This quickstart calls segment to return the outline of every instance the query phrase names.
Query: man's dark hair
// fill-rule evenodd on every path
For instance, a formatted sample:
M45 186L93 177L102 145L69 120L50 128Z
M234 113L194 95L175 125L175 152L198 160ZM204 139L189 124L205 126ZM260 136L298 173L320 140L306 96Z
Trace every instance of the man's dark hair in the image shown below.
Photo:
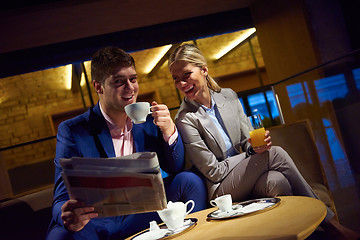
M113 69L116 67L126 68L131 67L135 67L135 62L132 56L120 48L112 46L106 47L99 50L93 55L91 63L91 72L92 80L96 80L102 84L104 84L105 79L112 74Z

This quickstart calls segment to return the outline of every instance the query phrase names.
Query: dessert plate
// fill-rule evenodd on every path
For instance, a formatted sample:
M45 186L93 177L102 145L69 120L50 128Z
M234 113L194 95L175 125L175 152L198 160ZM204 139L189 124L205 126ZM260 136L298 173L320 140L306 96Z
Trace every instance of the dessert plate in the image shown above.
M189 218L184 220L184 226L180 228L173 230L169 230L164 223L163 223L159 225L160 229L154 232L155 231L150 231L149 229L138 234L134 236L131 240L148 240L165 239L169 239L184 233L192 229L196 224L198 220L195 218Z

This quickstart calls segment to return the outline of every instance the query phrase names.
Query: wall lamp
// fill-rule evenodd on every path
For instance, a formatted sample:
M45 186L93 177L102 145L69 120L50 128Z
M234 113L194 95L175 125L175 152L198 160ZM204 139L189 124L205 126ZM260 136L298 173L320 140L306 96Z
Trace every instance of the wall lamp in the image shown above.
M255 34L256 30L255 28L252 28L242 31L242 33L238 38L231 42L224 48L214 56L216 62L218 60L227 54L234 49L239 46L246 40L249 38L253 37Z
M145 70L145 73L150 75L159 68L161 67L161 65L166 61L161 61L171 48L172 46L172 44L170 44L162 47L161 48L158 53L157 56L154 57L153 61L149 63Z

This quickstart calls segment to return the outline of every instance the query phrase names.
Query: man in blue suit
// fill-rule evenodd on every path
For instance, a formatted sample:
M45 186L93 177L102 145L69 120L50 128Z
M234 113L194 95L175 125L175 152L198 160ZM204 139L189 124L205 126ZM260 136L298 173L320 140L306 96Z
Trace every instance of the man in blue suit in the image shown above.
M170 176L164 178L164 185L168 201L181 201L185 202L191 199L195 201L194 212L206 208L206 189L202 179L192 172L184 172L184 152L182 140L171 118L167 106L152 101L151 108L153 114L148 116L146 122L134 125L124 111L126 105L136 102L139 89L134 60L129 54L117 47L106 47L96 52L92 58L91 71L94 86L99 98L98 104L83 114L61 123L58 129L55 161L55 181L52 219L46 239L122 239L149 227L149 222L153 220L160 221L156 212L100 218L93 212L94 208L90 206L86 206L81 202L75 199L70 200L61 175L62 170L58 160L62 158L69 158L77 156L84 157L109 157L122 156L138 152L156 152L158 157L161 169Z

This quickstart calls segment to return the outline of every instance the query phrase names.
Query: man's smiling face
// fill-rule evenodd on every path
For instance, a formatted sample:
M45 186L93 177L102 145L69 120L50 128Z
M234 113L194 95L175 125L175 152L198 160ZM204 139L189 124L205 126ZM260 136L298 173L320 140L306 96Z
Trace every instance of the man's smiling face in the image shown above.
M102 101L104 105L103 107L107 109L111 109L116 111L120 111L124 112L124 107L129 104L136 102L139 90L139 87L137 79L137 75L136 70L132 67L125 67L121 68L115 68L111 75L105 79L104 84L101 88L102 88L102 93L98 95Z

